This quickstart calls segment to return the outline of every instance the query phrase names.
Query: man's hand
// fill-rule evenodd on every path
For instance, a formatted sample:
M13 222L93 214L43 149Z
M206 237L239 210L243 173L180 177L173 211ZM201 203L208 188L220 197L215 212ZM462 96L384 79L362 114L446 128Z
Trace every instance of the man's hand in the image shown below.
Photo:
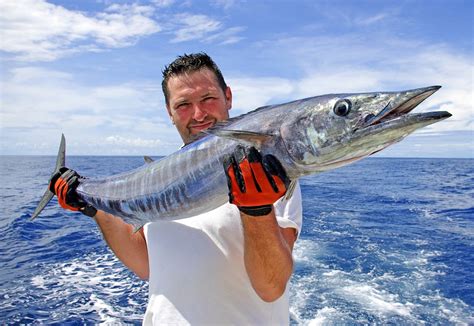
M94 207L86 203L79 198L77 194L76 189L79 184L79 180L80 176L73 170L63 167L54 175L52 177L50 181L49 188L58 198L58 201L61 207L68 210L75 211L79 211L88 216L93 217L96 215L97 211Z
M234 151L233 155L226 156L223 163L228 182L229 192L229 202L238 206L239 210L247 215L256 216L261 216L268 215L272 210L272 205L285 194L290 181L287 176L285 171L276 157L269 155L262 156L254 147L249 147L237 146Z

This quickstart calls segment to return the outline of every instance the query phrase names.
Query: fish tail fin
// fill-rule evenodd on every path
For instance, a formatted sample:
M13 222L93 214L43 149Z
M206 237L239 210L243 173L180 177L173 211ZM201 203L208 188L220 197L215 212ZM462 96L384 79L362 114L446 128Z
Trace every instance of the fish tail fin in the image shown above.
M38 205L35 210L31 216L30 220L34 220L41 212L46 206L49 202L54 196L54 193L49 190L49 183ZM66 143L65 138L63 133L62 135L60 144L56 161L56 165L54 170L51 176L57 173L61 168L65 166L65 151Z

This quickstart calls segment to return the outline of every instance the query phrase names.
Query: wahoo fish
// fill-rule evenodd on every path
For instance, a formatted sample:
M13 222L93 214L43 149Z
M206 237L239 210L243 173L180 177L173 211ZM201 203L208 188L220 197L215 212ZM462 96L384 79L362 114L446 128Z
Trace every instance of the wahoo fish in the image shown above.
M307 98L277 105L266 106L217 124L199 135L195 140L172 154L158 161L147 160L146 164L134 170L103 178L81 178L77 189L78 197L97 208L117 216L138 229L148 222L179 219L197 215L213 210L228 201L228 187L223 165L224 156L232 153L237 144L255 146L263 155L272 154L278 158L292 181L285 197L290 197L296 180L301 177L334 169L367 157L399 141L418 129L450 117L450 113L443 111L409 114L415 107L438 90L441 85L397 92L380 92L349 94L331 94ZM63 134L54 174L65 165L65 140ZM31 218L38 215L54 195L48 188Z

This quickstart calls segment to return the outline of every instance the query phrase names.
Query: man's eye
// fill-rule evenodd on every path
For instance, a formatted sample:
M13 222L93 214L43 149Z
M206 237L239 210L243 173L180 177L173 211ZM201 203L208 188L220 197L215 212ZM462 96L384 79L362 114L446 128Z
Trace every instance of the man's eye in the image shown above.
M175 109L177 110L180 109L184 109L188 107L189 105L189 103L182 103L178 105L178 107L177 105Z
M206 97L202 100L205 101L206 101L206 102L214 99L214 97Z

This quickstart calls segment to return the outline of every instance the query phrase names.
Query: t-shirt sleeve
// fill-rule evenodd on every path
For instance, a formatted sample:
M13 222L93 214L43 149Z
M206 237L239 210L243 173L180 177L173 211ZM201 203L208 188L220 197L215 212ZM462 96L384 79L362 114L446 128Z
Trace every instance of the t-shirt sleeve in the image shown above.
M282 198L277 201L274 205L277 221L280 227L285 228L295 228L299 237L302 225L302 202L301 191L299 181L297 181L292 197L288 200Z

